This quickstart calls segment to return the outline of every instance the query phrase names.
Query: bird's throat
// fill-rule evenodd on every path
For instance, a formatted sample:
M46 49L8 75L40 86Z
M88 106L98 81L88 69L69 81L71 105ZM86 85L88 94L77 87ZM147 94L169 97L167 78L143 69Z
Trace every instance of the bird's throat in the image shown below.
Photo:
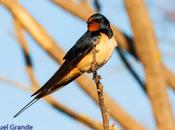
M88 25L88 31L91 31L92 32L100 30L100 24L96 22L94 22Z

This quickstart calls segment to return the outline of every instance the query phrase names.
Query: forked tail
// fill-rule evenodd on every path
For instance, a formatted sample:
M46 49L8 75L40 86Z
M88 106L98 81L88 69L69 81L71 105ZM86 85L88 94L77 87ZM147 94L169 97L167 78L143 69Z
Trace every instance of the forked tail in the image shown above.
M31 96L35 96L35 98L20 110L14 117L14 118L21 114L22 113L28 108L36 102L41 98L54 92L59 89L68 84L78 77L83 73L81 72L76 68L75 68L72 70L63 77L61 77L58 81L57 75L61 75L59 73L55 73L55 75L44 85Z
M14 118L18 116L22 113L28 108L40 99L37 98L35 98L31 101L25 106L15 115L12 117Z

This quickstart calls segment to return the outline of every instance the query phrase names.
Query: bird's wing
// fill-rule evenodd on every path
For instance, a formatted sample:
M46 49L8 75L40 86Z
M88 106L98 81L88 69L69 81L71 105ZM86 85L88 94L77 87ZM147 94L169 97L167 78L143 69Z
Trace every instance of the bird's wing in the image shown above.
M86 32L76 43L67 53L64 57L63 59L65 60L69 60L73 59L78 55L82 55L90 46L92 50L93 44L94 43L99 41L99 35L101 35L97 32Z
M93 43L98 42L99 40L99 34L95 33L86 32L76 43L67 53L63 59L65 60L65 61L54 75L38 90L33 94L32 95L32 96L37 95L36 98L40 98L45 96L46 95L51 93L55 90L61 88L61 86L65 84L68 83L77 77L78 77L77 73L76 76L70 75L73 77L69 77L69 81L64 81L67 83L62 82L59 85L59 81L61 80L67 75L71 72L83 57L89 53L93 48Z

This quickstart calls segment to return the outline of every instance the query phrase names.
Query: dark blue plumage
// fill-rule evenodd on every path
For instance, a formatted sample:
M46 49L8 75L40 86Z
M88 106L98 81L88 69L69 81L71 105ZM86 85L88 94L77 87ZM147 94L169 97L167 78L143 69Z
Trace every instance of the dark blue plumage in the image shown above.
M64 57L63 59L66 60L70 60L74 58L78 55L81 55L88 49L92 50L93 45L94 41L98 40L100 35L99 32L92 32L94 33L87 31L76 43L67 53Z

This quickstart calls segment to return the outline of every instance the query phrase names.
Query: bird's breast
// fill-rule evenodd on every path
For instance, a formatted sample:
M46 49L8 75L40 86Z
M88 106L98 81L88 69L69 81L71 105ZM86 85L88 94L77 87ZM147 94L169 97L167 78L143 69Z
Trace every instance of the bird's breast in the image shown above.
M100 40L99 42L96 46L96 59L97 67L99 68L105 64L109 59L111 56L113 52L115 47L117 46L117 42L116 41L114 37L113 39L113 37L109 39L105 34L101 34ZM81 71L86 72L90 72L92 71L91 68L93 60L93 51L92 51L82 59L77 66L77 68Z

